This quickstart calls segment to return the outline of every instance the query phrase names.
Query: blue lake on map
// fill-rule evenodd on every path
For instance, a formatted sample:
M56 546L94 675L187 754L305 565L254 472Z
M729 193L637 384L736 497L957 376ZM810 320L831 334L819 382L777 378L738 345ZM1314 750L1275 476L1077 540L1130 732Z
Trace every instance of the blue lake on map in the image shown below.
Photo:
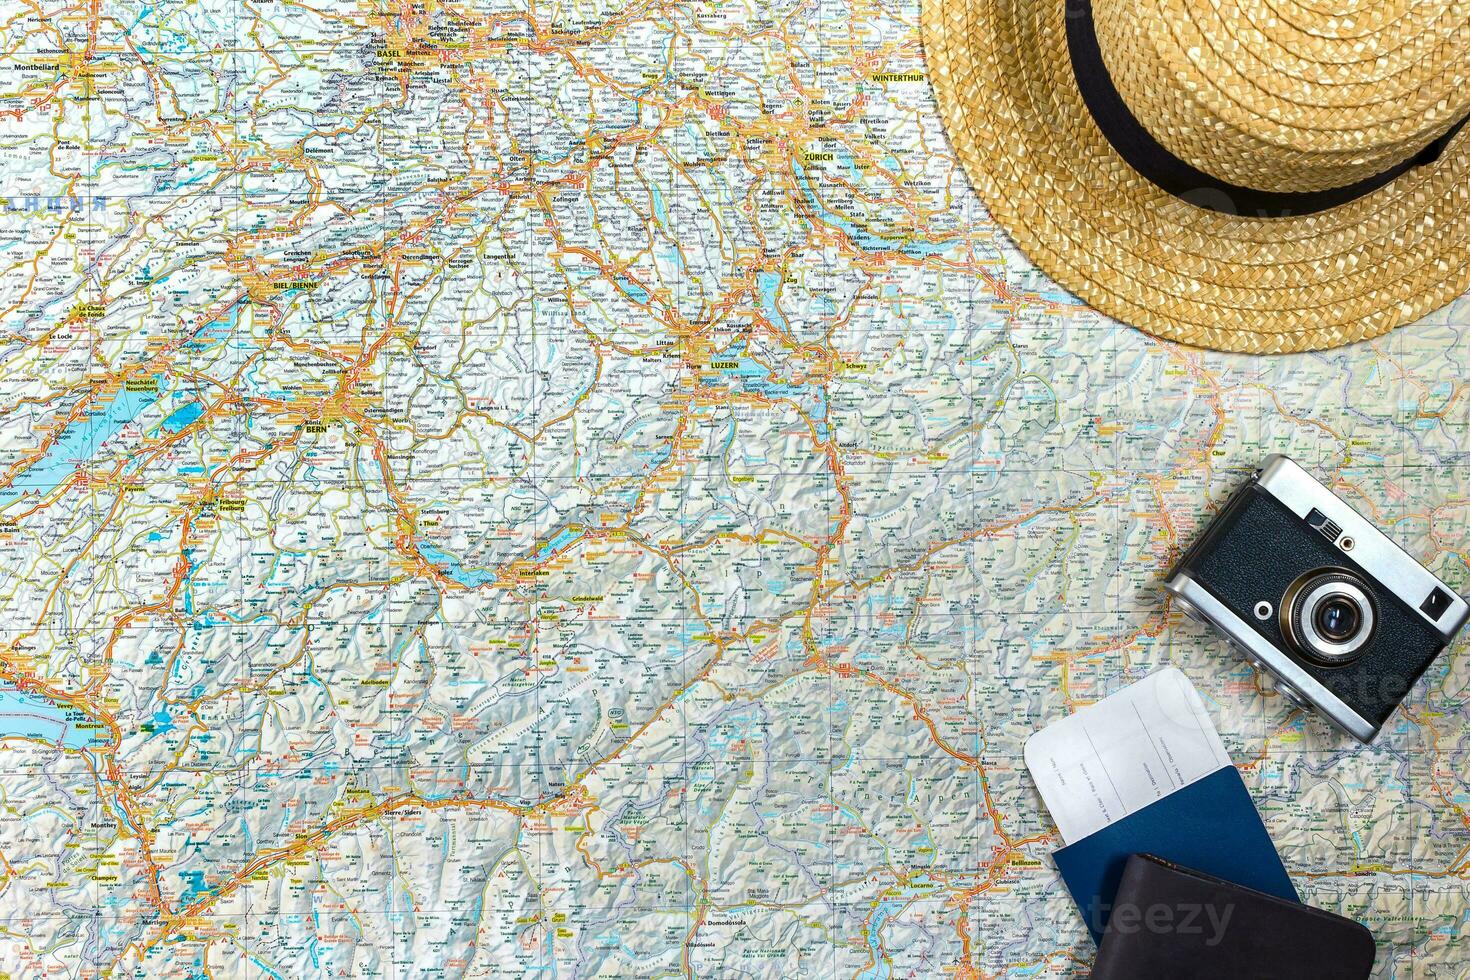
M884 956L881 944L880 933L887 920L903 909L905 903L898 901L881 901L872 913L869 922L867 934L867 945L875 964L858 976L858 980L888 980L891 976L891 969Z
M649 303L650 295L645 288L627 277L619 277L616 281L621 290L633 300L638 303Z
M474 587L492 583L497 580L497 573L492 569L466 568L459 558L430 543L420 541L417 546L420 554L436 566L453 581L465 586ZM543 543L528 557L533 561L543 561L562 550L582 537L582 530L570 527L561 529Z
M539 561L545 560L566 547L581 537L582 531L568 527L560 530L551 538L546 541L532 556L532 560Z
M26 491L37 491L43 496L53 491L74 473L78 465L94 458L101 447L141 413L160 399L164 393L160 390L132 391L124 389L106 402L92 407L81 417L67 425L45 455L16 477L9 487L0 488L0 503L8 502Z
M94 458L105 444L147 409L170 394L168 380L164 375L154 374L151 379L157 388L132 391L125 387L108 400L92 406L80 417L67 425L45 455L17 476L9 487L0 488L0 506L29 491L45 496L53 491L74 473L78 465ZM206 350L224 343L237 331L242 305L234 308L224 317L205 324L187 346L195 350ZM165 432L174 434L202 416L204 408L200 403L191 401L170 413L161 424Z
M784 329L789 328L789 324L785 316L780 310L777 304L777 293L783 278L780 273L762 272L757 274L756 279L760 305L768 320Z
M892 239L881 236L861 226L850 218L832 211L823 203L811 183L805 168L800 162L793 162L793 173L806 201L823 220L842 231L856 246L867 251L894 251L916 258L942 254L956 246L953 241L938 241L922 238Z
M658 223L666 228L669 226L669 218L663 196L659 187L655 185L649 185L654 216Z
M717 355L722 374L741 385L742 389L769 398L787 399L800 405L812 422L819 440L826 441L832 437L828 422L827 390L818 384L789 384L779 380L774 370L749 355L743 340Z
M83 712L13 688L0 688L0 738L21 737L42 741L68 748L78 749L93 746L102 739L90 729L91 721Z
M195 352L207 351L219 347L234 338L237 346L250 342L248 337L235 338L240 329L240 317L248 304L240 301L223 315L202 325L197 331L185 344L186 349ZM295 292L288 290L283 292L283 296Z
M200 402L191 402L176 410L166 417L162 423L162 427L171 434L178 432L202 416L204 408Z
M459 584L471 587L492 583L496 580L496 575L492 570L480 569L466 569L459 558L429 543L419 542L417 546L420 553L423 557L440 568L451 579Z

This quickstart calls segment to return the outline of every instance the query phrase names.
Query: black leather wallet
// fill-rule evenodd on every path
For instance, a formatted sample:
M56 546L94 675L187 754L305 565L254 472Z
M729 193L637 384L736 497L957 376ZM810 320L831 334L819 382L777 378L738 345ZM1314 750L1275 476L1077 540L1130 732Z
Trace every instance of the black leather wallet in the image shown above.
M1375 956L1374 938L1363 925L1341 916L1258 892L1148 855L1135 854L1128 858L1093 972L1092 980L1354 980L1370 976Z

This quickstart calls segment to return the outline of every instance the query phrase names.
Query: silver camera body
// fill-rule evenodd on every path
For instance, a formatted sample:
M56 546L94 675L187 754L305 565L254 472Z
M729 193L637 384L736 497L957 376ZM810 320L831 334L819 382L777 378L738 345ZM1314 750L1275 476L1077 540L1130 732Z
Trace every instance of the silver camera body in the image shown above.
M1332 724L1366 744L1373 739L1416 681L1470 618L1467 602L1288 457L1273 454L1236 493L1172 570L1163 586L1188 615L1219 630L1246 660L1272 677L1279 692L1293 704L1314 709Z

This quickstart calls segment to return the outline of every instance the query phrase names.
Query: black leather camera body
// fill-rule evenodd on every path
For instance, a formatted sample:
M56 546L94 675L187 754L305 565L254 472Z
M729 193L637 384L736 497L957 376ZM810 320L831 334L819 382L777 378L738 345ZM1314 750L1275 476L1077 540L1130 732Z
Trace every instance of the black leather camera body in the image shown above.
M1292 703L1314 709L1331 723L1364 743L1371 741L1416 681L1470 618L1470 605L1287 456L1273 455L1231 499L1170 573L1164 585L1187 614L1218 629L1249 662L1272 677L1279 692Z

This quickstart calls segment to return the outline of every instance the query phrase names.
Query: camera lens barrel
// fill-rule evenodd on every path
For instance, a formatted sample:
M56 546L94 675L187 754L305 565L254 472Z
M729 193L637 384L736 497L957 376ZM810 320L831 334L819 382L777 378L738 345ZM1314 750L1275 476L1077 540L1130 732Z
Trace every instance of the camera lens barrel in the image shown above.
M1352 662L1361 654L1372 636L1377 617L1373 601L1366 587L1356 575L1343 569L1317 569L1298 578L1287 591L1281 604L1281 628L1288 641L1304 656L1324 666L1340 666Z

